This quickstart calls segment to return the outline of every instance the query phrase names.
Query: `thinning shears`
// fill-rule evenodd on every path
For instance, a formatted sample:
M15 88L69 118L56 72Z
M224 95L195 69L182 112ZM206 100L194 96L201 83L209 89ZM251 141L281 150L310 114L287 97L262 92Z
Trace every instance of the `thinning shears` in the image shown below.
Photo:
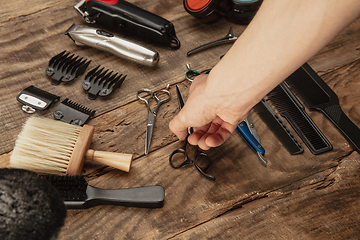
M198 150L200 149L196 146L189 145L187 140L189 135L193 132L192 128L188 128L188 134L184 142L184 146L180 148L174 150L171 154L169 158L170 165L174 168L179 168L189 164L193 164L200 173L207 178L211 180L215 180L215 177L212 176L206 173L206 170L210 167L211 163L210 157L205 153ZM180 110L181 110L184 105L184 101L179 88L176 84L176 88L179 106ZM189 159L187 152L187 147L188 145L194 147L192 148L196 148L193 155L193 159Z
M146 131L145 150L145 154L148 154L152 136L156 115L158 111L160 106L164 103L169 101L171 97L171 95L169 91L165 89L160 90L154 93L151 90L144 88L141 89L137 91L137 96L138 98L146 103L148 110L148 121ZM153 97L157 102L157 104L154 111L151 110L150 105L150 101ZM142 93L146 93L150 95L147 97L141 97L140 95ZM160 93L161 94L163 93L168 96L165 98L160 97Z

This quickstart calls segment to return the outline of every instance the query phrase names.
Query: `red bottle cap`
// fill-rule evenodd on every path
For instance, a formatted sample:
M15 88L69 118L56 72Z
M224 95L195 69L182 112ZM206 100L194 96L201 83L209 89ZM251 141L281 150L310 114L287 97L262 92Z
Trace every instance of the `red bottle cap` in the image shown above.
M184 7L187 12L196 18L197 18L201 21L206 23L215 21L225 16L226 14L229 10L231 5L229 0L183 0Z

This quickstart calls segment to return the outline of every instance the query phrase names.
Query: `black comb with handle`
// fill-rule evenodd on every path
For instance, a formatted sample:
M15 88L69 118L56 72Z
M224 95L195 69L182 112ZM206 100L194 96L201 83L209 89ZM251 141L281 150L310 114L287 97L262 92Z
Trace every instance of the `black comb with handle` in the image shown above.
M300 143L299 143L295 137L286 126L284 123L276 113L266 101L267 100L263 99L256 105L255 104L254 110L266 124L268 127L274 134L278 139L291 155L301 154L304 150Z
M288 77L285 81L310 110L317 110L323 113L340 131L350 144L354 147L356 151L360 153L360 130L345 114L342 110L339 104L339 100L336 94L323 80L306 62L305 64Z
M43 177L49 181L59 192L63 199L66 207L69 209L84 209L99 205L115 205L132 207L151 208L159 208L163 207L165 194L163 187L159 186L150 186L133 188L115 189L102 189L88 185L84 177L82 176L72 176L50 175L43 175Z
M286 84L282 82L273 90L267 95L269 102L273 104L280 113L286 119L306 145L313 154L320 154L331 150L332 146L331 144L305 111L303 106L296 97L290 90Z

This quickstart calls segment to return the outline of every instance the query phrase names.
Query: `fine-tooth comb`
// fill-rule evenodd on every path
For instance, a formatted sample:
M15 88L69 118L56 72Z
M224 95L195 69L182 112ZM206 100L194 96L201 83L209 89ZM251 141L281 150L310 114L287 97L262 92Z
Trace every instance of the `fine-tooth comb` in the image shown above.
M75 125L82 126L87 122L87 120L95 114L95 110L93 110L66 98L66 99L62 101L54 111L53 115L54 115L55 119Z
M267 95L269 102L273 104L283 117L286 118L289 123L297 133L302 140L303 140L305 144L313 154L318 154L326 152L331 150L332 146L331 144L305 111L303 106L295 96L290 90L285 83L282 82L273 90Z
M149 186L132 188L114 189L102 189L88 185L88 184L83 176L70 176L48 175L41 175L46 179L56 188L64 200L65 206L69 209L84 209L99 205L115 205L132 207L151 208L159 208L163 207L165 194L163 186Z
M256 106L255 104L254 110L266 124L268 127L274 134L278 139L291 155L294 155L303 153L304 149L287 127L284 123L276 113L266 101L266 100L262 99Z
M46 67L46 73L51 79L51 85L58 85L62 82L68 82L73 80L84 73L91 61L75 55L76 54L70 54L70 52L63 51L57 55L50 59L47 69Z
M339 100L336 94L323 80L306 62L305 64L288 77L285 81L310 110L317 110L323 113L338 129L347 140L354 147L356 151L360 153L360 130L346 115L342 110L339 104Z
M127 75L123 76L122 74L118 75L118 73L113 74L113 70L109 72L109 69L104 70L104 67L100 69L100 65L99 65L86 74L85 78L82 84L83 89L88 92L88 98L92 100L96 99L98 95L103 97L107 96L113 92L116 88L119 88L125 79Z

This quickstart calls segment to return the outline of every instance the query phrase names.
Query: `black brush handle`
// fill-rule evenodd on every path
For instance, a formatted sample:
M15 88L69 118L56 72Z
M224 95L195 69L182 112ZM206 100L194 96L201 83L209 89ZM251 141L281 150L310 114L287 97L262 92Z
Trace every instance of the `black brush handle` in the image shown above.
M150 186L133 188L121 189L104 189L93 187L89 185L86 191L88 199L83 203L83 208L87 208L99 205L116 205L133 207L150 208L159 208L163 207L164 203L165 192L163 187L159 186Z
M347 116L342 110L340 106L338 105L331 105L333 106L329 106L320 108L314 108L320 111L337 127L342 134L350 143L355 149L356 151L360 153L360 131L359 127L354 124Z

